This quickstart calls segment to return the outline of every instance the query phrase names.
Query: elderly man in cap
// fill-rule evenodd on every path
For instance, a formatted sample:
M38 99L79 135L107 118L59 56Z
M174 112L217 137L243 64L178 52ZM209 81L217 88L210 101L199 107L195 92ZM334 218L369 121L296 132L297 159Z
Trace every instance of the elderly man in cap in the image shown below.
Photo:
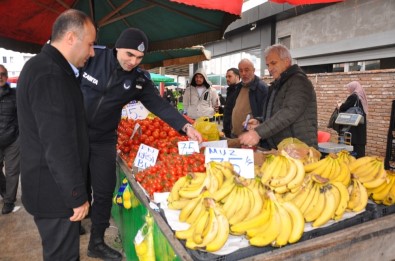
M116 183L116 147L117 137L116 130L121 117L121 109L132 100L139 100L150 111L158 116L176 130L187 135L192 140L202 141L202 137L173 106L156 94L156 88L150 78L150 74L138 67L147 51L148 45L148 38L140 29L130 28L123 31L116 42L114 50L101 47L95 48L95 57L89 60L82 73L81 88L83 93L89 131L90 153L89 165L91 186L93 193L91 219L92 223L91 234L88 250L88 256L109 260L121 260L121 254L105 244L104 239L105 230L109 225L112 203L112 198Z

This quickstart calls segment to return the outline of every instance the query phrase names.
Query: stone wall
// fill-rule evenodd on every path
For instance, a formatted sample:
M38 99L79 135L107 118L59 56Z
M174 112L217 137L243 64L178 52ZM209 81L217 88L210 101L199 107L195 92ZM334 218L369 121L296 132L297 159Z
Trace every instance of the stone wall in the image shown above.
M334 109L338 100L344 101L349 94L344 86L351 81L359 81L365 90L368 100L369 111L367 117L367 139L366 154L385 157L388 131L391 113L391 109L392 101L395 100L395 69L389 70L381 70L358 72L324 73L320 74L310 74L308 75L315 88L317 97L318 117L318 129L330 132L332 141L337 141L337 133L326 127L330 116ZM266 82L273 80L269 77L263 77Z

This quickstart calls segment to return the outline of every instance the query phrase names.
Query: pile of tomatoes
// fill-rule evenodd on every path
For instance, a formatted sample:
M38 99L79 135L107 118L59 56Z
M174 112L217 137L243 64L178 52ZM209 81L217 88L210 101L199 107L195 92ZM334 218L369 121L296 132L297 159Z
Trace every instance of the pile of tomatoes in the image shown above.
M161 161L160 161L155 165L148 168L135 174L135 178L142 186L151 197L155 192L169 192L173 186L176 181L181 177L186 175L191 172L205 172L205 166L204 164L205 160L204 155L199 153L188 155L164 154Z
M151 196L155 192L161 192L170 191L174 183L179 177L184 176L189 172L205 172L204 159L204 155L198 153L190 155L179 155L177 142L182 141L188 141L187 137L180 134L166 123L159 118L156 117L152 119L148 118L143 120L138 120L122 119L118 126L118 137L117 148L122 159L126 161L127 165L132 168L138 150L141 143L155 148L159 150L158 158L156 165L148 168L140 172L135 175L136 179ZM140 129L132 136L137 124Z

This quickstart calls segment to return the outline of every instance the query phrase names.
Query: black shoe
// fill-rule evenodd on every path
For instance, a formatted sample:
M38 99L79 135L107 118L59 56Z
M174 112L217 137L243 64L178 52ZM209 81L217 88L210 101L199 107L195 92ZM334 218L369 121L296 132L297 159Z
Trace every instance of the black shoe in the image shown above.
M88 249L88 253L86 254L90 257L97 258L108 261L112 260L113 261L121 261L122 259L122 254L115 250L111 248L106 244L103 242L94 245L93 244L89 244Z
M4 203L4 205L2 209L2 214L8 214L12 212L15 206L15 204L13 203Z

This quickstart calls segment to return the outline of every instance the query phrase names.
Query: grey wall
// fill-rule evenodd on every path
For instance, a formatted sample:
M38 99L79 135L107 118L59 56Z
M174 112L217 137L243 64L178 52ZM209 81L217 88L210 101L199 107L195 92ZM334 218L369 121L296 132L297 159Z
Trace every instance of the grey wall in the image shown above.
M280 5L268 2L246 12L242 14L242 19L238 20L230 25L225 33L226 39L206 45L204 46L212 52L212 57L217 57L232 53L239 52L247 49L260 47L262 52L268 46L275 42L279 38L291 35L291 52L295 62L302 66L378 59L389 57L395 57L395 0L345 0L347 1L329 5L311 5L295 7L287 5ZM251 23L257 23L258 27L254 31L249 30ZM262 60L261 75L265 75L263 71L266 67Z

